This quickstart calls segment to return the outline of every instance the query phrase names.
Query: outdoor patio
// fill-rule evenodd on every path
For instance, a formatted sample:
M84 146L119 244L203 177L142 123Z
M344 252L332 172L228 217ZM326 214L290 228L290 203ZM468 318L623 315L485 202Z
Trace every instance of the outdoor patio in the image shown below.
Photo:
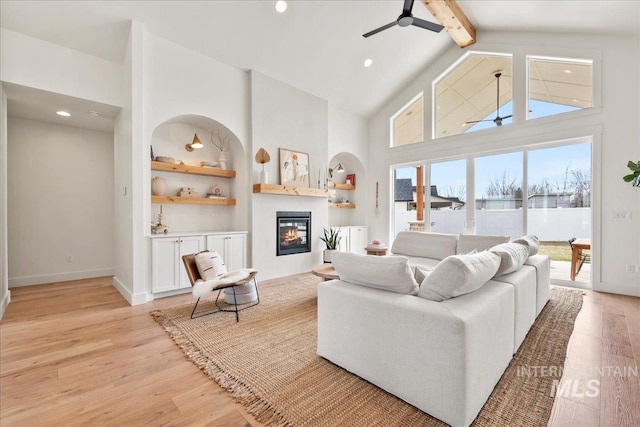
M571 263L567 261L557 261L551 260L551 284L556 285L580 288L589 289L591 288L591 265L585 262L576 278L575 282L570 280L570 269Z

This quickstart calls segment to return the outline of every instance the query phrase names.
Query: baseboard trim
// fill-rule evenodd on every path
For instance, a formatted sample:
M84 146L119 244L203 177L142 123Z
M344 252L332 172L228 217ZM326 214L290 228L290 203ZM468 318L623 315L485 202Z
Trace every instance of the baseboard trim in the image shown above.
M34 276L28 276L12 278L8 279L9 288L44 284L93 278L98 277L113 276L114 272L114 268L102 268L104 269L84 270L80 271L63 273Z
M139 305L147 303L147 293L132 294L130 290L116 277L114 276L112 281L113 285L120 293L131 306Z
M597 286L592 287L594 291L610 293L625 295L630 296L640 297L640 286L636 285L623 285L608 283L598 283ZM634 279L630 279L631 282Z
M11 300L11 292L7 290L7 291L2 301L0 308L0 318L1 320Z

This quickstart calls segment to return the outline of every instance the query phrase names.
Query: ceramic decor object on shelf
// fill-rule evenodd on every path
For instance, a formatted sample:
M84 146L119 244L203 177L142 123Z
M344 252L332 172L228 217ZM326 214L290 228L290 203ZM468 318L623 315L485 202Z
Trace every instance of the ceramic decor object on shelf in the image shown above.
M166 191L166 182L164 178L159 176L155 176L152 180L151 188L152 194L157 196L161 196L165 195Z

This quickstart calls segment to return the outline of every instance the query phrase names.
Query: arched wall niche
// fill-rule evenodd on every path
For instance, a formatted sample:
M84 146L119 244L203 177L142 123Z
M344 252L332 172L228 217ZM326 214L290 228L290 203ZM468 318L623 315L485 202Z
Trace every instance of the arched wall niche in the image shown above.
M164 222L169 226L171 232L228 231L248 231L247 226L248 197L245 190L247 183L247 175L244 146L235 133L222 123L209 117L198 115L181 115L169 119L159 124L152 132L150 144L154 156L166 156L188 165L200 166L202 161L219 162L221 151L211 140L218 141L218 135L229 143L229 148L226 152L226 169L236 171L236 177L231 179L166 172L152 171L148 185L149 193L152 179L156 176L162 176L166 182L166 195L175 195L183 187L195 188L199 196L204 196L215 186L219 186L225 196L236 199L236 206L224 206L181 204L163 205ZM188 151L185 146L193 141L195 134L203 144L202 148ZM149 221L155 221L160 209L160 205L151 204Z
M344 197L348 201L356 205L356 209L351 209L329 208L329 226L361 226L366 224L366 208L367 202L366 191L366 170L361 160L351 152L341 152L334 155L329 162L329 167L334 168L339 162L343 167L346 172L338 174L334 172L332 180L337 183L342 184L346 182L347 175L351 174L355 174L355 190L350 191L340 190L335 190L334 201L336 197L340 200Z

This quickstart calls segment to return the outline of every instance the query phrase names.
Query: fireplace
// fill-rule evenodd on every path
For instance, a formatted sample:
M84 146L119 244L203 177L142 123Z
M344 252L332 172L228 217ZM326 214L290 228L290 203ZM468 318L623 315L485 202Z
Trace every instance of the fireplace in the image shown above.
M311 244L310 240L311 232L311 212L276 212L277 228L277 248L276 256L286 255L309 252L311 251Z

